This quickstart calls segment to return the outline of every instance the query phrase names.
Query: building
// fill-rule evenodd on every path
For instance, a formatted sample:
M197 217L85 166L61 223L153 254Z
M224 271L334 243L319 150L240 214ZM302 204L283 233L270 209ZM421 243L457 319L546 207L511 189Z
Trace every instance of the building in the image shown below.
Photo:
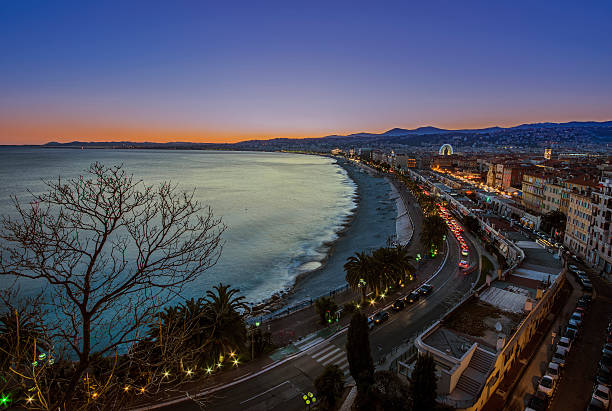
M587 257L587 261L599 270L609 276L612 271L612 229L611 225L612 217L612 171L608 170L604 170L600 179L599 190L593 193L593 214L594 220L589 245L589 250Z
M561 209L561 199L564 188L562 184L558 182L545 183L544 187L543 212L546 213L559 210ZM563 214L567 214L567 211Z
M505 165L503 171L501 186L504 190L508 190L511 187L520 187L522 183L522 178L525 168L519 165Z
M548 148L544 150L544 158L547 160L551 160L552 156L552 149L550 148Z
M562 263L547 251L523 237L516 239L524 257L518 267L505 271L498 280L494 278L454 307L444 316L416 338L415 345L419 353L431 355L434 359L438 381L438 400L458 410L481 411L500 383L518 361L542 322L547 318L565 281L565 275L561 273ZM398 374L407 376L411 371L410 365L398 360Z
M594 204L598 199L593 200L594 191L598 190L598 184L591 180L586 180L584 175L579 185L575 185L569 192L569 202L566 227L564 241L564 245L574 254L584 259L590 254L589 249L589 243L591 243L592 224L596 221L593 217L593 213L595 209Z
M552 182L554 178L554 175L542 172L539 170L532 170L523 174L522 181L522 192L523 194L522 203L524 207L537 213L542 213L544 204L544 185Z

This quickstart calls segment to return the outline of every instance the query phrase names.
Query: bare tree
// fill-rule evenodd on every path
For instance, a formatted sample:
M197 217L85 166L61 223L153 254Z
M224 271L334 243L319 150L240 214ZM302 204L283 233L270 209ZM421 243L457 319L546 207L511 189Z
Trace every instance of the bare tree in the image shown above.
M191 282L217 262L222 249L221 236L225 228L220 219L215 218L210 207L202 207L194 198L194 193L181 192L170 182L151 187L127 174L121 166L109 167L94 162L83 176L67 180L46 181L47 193L31 194L31 200L25 204L13 197L17 214L13 217L3 216L0 222L0 282L15 278L27 278L39 281L46 291L45 302L50 312L47 320L53 341L72 352L76 367L63 388L63 394L54 406L63 408L72 402L77 390L89 390L82 383L94 358L115 358L131 343L138 341L162 306L179 294L184 286Z

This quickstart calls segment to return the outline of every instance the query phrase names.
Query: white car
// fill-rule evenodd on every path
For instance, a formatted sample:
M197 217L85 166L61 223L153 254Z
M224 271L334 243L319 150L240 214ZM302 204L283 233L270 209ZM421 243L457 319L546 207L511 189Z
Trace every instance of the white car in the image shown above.
M556 387L556 381L552 376L548 375L544 375L540 380L540 382L538 386L538 391L540 391L544 393L549 396L552 396Z
M561 337L558 342L557 345L557 350L563 350L565 355L566 354L571 348L572 343L570 339L566 337Z
M592 398L601 401L606 409L609 407L610 399L610 389L604 385L599 384L595 388L593 393Z
M464 256L468 256L468 250L463 248L462 247L461 255Z
M551 362L548 365L547 369L546 374L547 375L551 376L554 380L558 380L560 375L560 368L559 364Z

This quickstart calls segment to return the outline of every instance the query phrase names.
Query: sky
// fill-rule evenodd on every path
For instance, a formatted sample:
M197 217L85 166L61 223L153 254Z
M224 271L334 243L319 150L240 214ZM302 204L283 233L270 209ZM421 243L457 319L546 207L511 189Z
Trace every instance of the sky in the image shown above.
M367 131L379 133L394 127L412 128L428 125L451 129L515 125L541 121L612 120L612 1L565 2L497 1L255 1L29 1L0 2L0 144L37 144L52 141L168 141L231 142L258 138L311 137Z

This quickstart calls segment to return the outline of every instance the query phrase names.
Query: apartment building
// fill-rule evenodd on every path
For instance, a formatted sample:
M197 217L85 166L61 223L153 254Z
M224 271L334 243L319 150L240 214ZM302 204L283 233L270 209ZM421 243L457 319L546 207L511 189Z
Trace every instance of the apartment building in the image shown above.
M554 211L561 210L561 201L562 193L564 189L563 185L559 182L553 182L547 183L544 186L543 213L548 213ZM567 210L565 210L564 214L567 214Z
M574 180L572 190L568 190L569 198L569 203L567 217L567 221L565 233L564 244L571 252L586 260L587 256L591 254L589 250L589 243L591 243L592 226L595 220L592 214L597 214L597 208L594 203L598 202L597 197L598 184L595 181L588 179L588 176L582 176Z
M554 174L544 173L539 170L531 170L523 174L522 183L522 192L523 194L522 203L524 207L537 213L542 213L544 204L544 189L545 185L551 183L554 178Z
M593 194L593 214L594 220L589 245L589 252L587 256L587 261L602 272L608 274L612 272L612 228L610 223L612 219L612 171L604 171L600 180L599 190Z

